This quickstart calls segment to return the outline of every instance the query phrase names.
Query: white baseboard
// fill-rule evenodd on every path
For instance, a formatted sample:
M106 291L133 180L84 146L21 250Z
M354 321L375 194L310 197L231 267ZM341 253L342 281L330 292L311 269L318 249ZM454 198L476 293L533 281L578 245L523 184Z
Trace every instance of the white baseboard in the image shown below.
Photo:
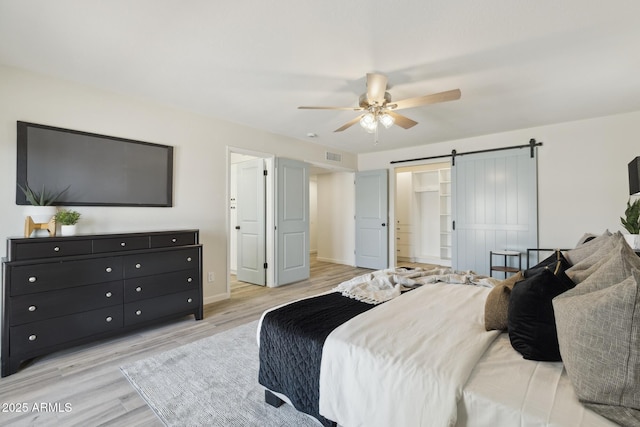
M220 294L219 294L207 297L203 299L203 305L205 305L225 300L230 298L230 293L226 293Z

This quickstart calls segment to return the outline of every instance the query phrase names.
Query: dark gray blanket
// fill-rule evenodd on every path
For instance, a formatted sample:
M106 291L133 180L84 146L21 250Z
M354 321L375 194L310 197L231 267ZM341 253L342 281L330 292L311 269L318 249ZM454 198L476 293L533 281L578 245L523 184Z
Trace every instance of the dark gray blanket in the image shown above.
M260 358L259 383L272 391L286 395L296 409L314 417L327 427L332 422L319 415L319 390L320 366L323 345L327 337L334 329L350 319L376 306L345 297L338 293L328 294L298 301L267 313L263 320L260 335L259 360Z

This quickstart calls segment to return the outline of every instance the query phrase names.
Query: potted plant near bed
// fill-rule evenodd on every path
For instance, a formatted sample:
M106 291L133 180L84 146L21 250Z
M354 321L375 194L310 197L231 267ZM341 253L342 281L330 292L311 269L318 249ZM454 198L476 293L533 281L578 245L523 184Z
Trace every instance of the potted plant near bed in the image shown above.
M27 217L31 217L34 223L41 224L50 222L56 213L56 207L52 205L62 194L68 190L69 186L58 192L51 192L46 190L44 184L40 192L33 190L26 182L24 187L18 184L18 186L25 196L30 205L25 208L25 213ZM47 230L35 230L33 234L37 237L48 235Z
M625 211L625 218L621 217L621 222L624 227L630 234L624 236L627 242L635 250L640 250L640 199L636 199L632 204L630 200L627 203L627 207Z
M72 236L76 234L76 225L81 215L79 212L72 210L59 210L55 215L56 224L57 223L61 224L61 236Z

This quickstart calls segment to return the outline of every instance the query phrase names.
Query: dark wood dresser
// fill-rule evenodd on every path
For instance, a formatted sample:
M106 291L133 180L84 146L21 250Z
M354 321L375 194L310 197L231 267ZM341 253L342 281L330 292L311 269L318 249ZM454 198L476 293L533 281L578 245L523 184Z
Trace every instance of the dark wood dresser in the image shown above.
M1 377L15 373L24 361L45 354L176 317L193 314L196 320L203 319L202 270L202 247L199 243L198 229L160 232L88 235L68 237L8 238L7 243L7 256L3 261L1 334Z

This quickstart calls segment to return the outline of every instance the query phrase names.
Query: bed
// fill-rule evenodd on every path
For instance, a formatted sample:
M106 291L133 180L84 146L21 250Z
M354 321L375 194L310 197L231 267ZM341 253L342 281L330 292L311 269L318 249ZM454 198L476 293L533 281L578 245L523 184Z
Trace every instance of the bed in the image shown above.
M259 381L265 388L265 400L276 407L285 401L327 426L516 426L600 427L620 425L640 425L640 326L639 259L618 234L605 233L569 251L554 254L509 283L489 278L443 269L432 270L392 269L363 275L337 286L332 292L301 300L265 311L259 324L260 366ZM605 322L588 322L607 310L603 294L613 294L612 301L624 300L622 320L613 327ZM497 294L508 297L503 329L488 326L489 303ZM587 333L593 338L593 326L609 325L600 346L575 337ZM553 331L544 322L533 325L551 311Z

